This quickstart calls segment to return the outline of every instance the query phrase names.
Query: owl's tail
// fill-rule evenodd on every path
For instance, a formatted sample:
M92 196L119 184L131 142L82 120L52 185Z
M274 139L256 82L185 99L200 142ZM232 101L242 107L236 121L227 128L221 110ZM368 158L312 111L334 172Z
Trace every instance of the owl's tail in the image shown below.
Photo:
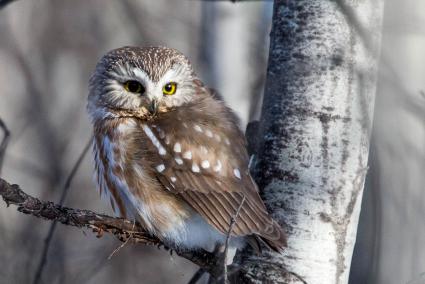
M272 224L267 231L261 233L259 236L270 248L277 252L282 252L287 245L287 239L286 234L283 229L276 221L272 220Z

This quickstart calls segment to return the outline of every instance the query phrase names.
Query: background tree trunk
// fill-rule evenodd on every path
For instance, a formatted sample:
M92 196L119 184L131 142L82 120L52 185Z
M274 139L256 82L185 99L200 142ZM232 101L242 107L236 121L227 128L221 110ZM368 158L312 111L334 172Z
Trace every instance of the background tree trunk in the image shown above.
M253 256L250 251L242 256L242 276L248 282L258 281L280 283L347 283L356 234L367 164L370 134L376 85L376 71L379 54L380 32L383 7L383 1L370 0L358 1L300 0L296 1L278 0L274 2L274 9L265 95L259 127L254 173L262 191L263 198L276 219L284 225L289 237L287 250L282 254L265 252L260 256Z

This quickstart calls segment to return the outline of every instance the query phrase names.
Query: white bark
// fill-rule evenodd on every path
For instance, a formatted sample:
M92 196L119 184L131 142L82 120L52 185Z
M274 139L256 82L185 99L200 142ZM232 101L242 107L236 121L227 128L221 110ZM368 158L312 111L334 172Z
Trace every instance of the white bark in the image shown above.
M286 1L275 1L265 97L260 124L255 174L269 209L277 220L284 224L289 236L287 250L281 255L268 252L259 257L246 255L242 261L245 279L252 282L265 281L280 283L347 283L356 234L364 181L366 175L370 133L373 111L383 0L344 1L310 0Z

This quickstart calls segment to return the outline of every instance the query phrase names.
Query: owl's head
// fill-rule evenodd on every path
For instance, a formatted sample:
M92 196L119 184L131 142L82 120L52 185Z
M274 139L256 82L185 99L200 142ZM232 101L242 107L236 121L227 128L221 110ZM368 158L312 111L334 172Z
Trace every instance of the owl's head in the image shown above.
M120 114L139 117L147 119L159 113L164 112L192 101L195 95L195 89L199 83L188 59L177 50L165 47L123 47L111 51L101 58L90 80L88 104L88 109L92 119L115 117Z

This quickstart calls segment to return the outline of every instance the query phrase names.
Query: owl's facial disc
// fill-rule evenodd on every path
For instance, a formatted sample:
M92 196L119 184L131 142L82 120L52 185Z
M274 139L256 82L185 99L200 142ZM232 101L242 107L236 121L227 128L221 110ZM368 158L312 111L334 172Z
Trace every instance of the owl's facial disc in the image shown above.
M132 67L124 65L110 73L110 78L106 80L105 93L105 99L116 108L132 111L136 111L147 112L152 115L163 112L188 102L192 99L193 93L192 80L193 82L192 72L183 66L178 64L172 65L163 75L159 80L155 81L140 67Z
M124 47L112 51L104 56L98 64L90 82L89 109L92 117L112 117L133 115L147 120L154 115L162 113L183 105L192 101L196 95L194 80L197 79L189 62L182 54L173 49L158 47L139 48L135 47Z

